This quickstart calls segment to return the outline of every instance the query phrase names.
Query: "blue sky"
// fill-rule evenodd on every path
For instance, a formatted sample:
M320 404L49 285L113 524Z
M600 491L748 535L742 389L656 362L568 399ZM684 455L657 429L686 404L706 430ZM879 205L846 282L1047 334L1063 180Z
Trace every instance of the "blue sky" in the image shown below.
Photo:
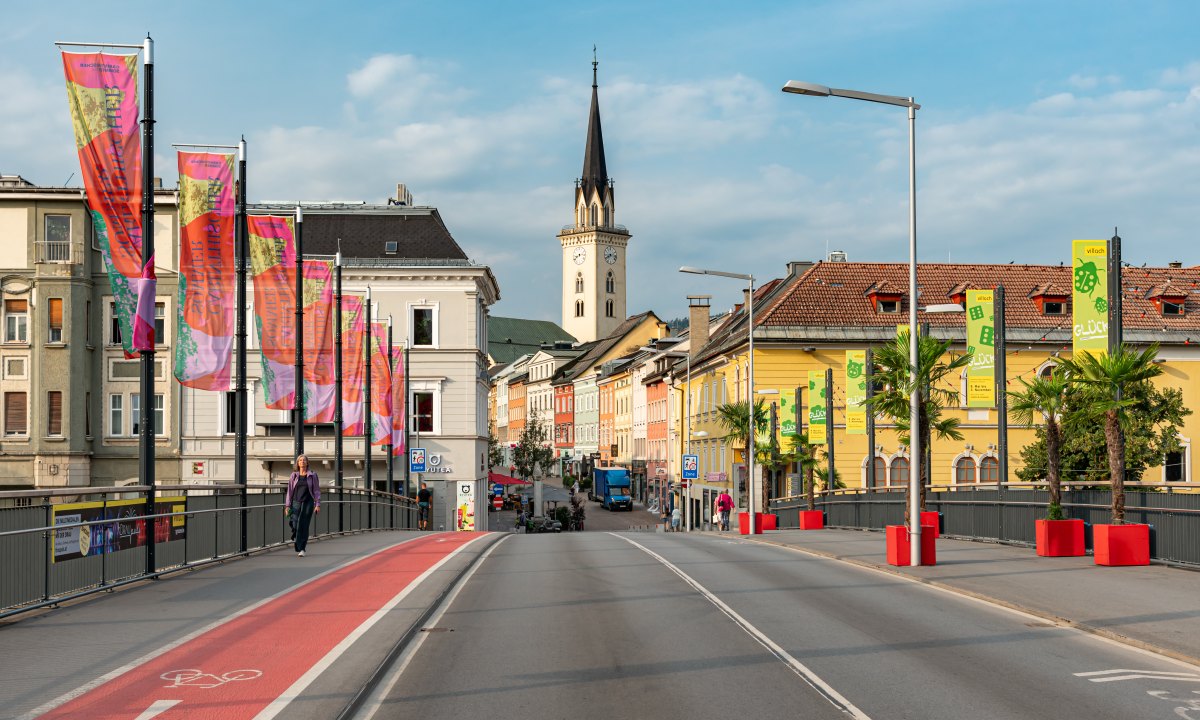
M903 109L850 101L786 96L778 90L789 79L917 97L918 229L921 262L1061 262L1073 238L1107 237L1119 225L1129 262L1200 264L1195 236L1200 193L1200 4L1188 2L914 2L758 2L418 3L305 2L107 3L66 2L5 4L0 63L0 171L55 186L77 172L55 39L136 42L149 30L156 39L158 174L173 177L169 142L232 142L244 132L250 144L250 200L385 200L399 181L407 183L417 203L435 205L472 259L492 265L502 287L498 315L559 320L560 250L554 234L572 219L573 181L580 174L590 89L592 44L599 45L601 100L609 172L617 184L617 220L631 230L629 309L681 317L687 293L711 293L718 308L733 304L741 293L734 282L677 274L679 265L718 267L774 278L789 260L820 259L828 249L844 249L853 260L907 261L907 127Z

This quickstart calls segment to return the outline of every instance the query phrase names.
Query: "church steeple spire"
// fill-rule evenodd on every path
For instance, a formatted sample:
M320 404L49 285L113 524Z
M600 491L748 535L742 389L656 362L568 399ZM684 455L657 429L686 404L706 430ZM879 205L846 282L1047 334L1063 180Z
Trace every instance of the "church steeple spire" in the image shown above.
M596 58L594 45L592 98L581 182L581 188L585 197L591 197L592 190L598 190L603 198L608 183L598 98L598 62Z

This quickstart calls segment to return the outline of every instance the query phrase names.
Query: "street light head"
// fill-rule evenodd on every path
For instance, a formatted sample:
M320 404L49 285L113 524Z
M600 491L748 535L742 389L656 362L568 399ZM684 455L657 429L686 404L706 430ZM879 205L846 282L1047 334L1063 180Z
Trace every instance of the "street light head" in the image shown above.
M956 303L948 303L944 304L933 304L919 309L926 313L960 313L965 312L964 307Z
M823 97L827 97L831 95L831 91L829 87L813 83L790 80L783 86L782 91L786 93Z
M679 272L683 273L700 274L708 274L707 271L699 268L688 266L683 266L679 268Z
M778 395L780 390L776 389L760 389L755 392L760 395Z
M692 436L698 438L704 438L709 436L711 434L707 431L703 430L699 430L692 433Z

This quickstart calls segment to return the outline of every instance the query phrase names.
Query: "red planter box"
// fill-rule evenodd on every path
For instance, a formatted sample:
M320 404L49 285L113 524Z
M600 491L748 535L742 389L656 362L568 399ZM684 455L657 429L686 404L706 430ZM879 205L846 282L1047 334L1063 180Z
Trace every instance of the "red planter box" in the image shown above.
M778 530L778 515L773 513L767 513L762 515L762 530Z
M804 530L824 529L824 512L819 510L812 511L799 511L799 529Z
M752 534L750 531L750 524L749 513L745 512L738 512L738 523L739 533L743 535ZM753 534L762 534L763 526L763 513L754 513L754 525Z
M1093 538L1094 560L1097 565L1114 566L1149 565L1149 526L1142 524L1128 524L1120 525L1098 524L1093 526Z
M887 561L890 565L899 566L910 566L910 542L908 528L903 525L888 525L886 529L886 547ZM935 526L921 525L921 547L922 565L932 566L936 564L936 543Z
M933 534L934 538L940 537L940 520L939 513L935 511L922 511L920 514L920 521L922 528L929 526L934 528Z
M1084 522L1080 519L1050 520L1035 520L1035 527L1037 555L1047 557L1077 557L1086 555L1084 533Z

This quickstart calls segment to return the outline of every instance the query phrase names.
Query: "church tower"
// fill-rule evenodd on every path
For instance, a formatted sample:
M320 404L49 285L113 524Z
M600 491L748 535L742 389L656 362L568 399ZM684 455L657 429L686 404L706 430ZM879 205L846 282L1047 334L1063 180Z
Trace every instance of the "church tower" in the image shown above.
M562 287L562 327L580 342L588 342L609 336L626 318L626 258L630 235L624 226L616 224L613 181L607 175L598 99L597 62L594 58L591 104L582 175L576 184L572 224L564 227L558 235L562 249L563 282Z

